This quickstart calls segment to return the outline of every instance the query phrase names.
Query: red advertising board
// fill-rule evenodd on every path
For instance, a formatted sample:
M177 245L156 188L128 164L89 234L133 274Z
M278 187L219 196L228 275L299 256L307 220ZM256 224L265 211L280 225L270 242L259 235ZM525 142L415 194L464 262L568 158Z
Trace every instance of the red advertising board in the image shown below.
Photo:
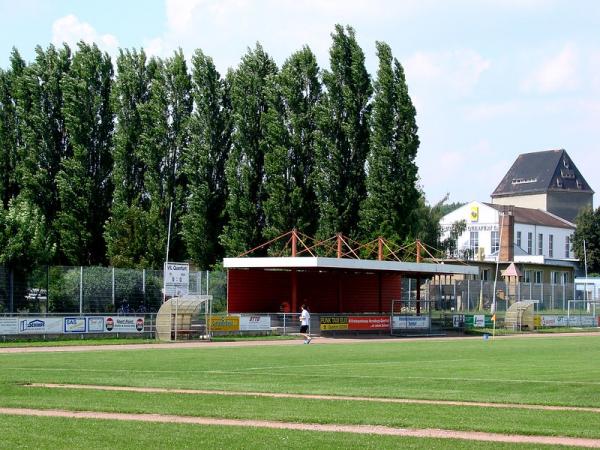
M348 319L348 330L375 330L390 329L390 320L389 316L355 316L349 316Z

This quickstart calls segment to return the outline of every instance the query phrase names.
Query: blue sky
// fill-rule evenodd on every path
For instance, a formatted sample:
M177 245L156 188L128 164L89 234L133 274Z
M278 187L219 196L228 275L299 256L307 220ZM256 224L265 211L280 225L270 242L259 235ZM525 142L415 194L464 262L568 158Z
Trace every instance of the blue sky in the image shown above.
M0 0L0 67L7 68L10 51L14 45L29 62L37 45L66 42L73 45L80 39L97 42L99 46L115 56L119 48L144 47L148 53L167 57L180 46L188 58L197 47L212 57L221 72L236 66L248 47L259 41L279 65L292 53L307 43L316 54L320 65L327 68L331 32L336 22L354 26L372 76L376 74L375 40L386 41L405 68L410 92L417 109L421 145L417 160L422 186L429 201L434 203L449 192L451 201L486 200L519 153L565 148L595 192L600 188L600 2L589 0L447 0L364 0L148 0L144 1Z

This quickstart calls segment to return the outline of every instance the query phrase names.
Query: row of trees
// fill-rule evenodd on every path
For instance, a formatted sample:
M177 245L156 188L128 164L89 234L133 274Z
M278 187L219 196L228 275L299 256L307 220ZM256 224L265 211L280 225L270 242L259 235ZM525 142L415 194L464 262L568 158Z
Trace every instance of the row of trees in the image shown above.
M351 27L336 26L332 35L329 70L321 70L312 51L306 46L289 57L280 69L259 44L246 52L237 68L221 77L210 58L197 49L189 66L181 50L166 59L148 58L143 50L121 50L114 67L110 57L95 46L81 42L73 53L68 46L37 48L34 62L27 64L14 49L7 70L0 70L0 199L0 263L21 267L42 263L82 265L109 264L119 267L161 267L165 257L170 209L172 203L171 260L190 260L205 269L227 255L236 255L295 227L307 234L326 238L339 231L363 241L380 235L397 242L418 237L435 243L438 222L418 188L415 159L419 145L414 107L409 95L402 67L386 43L377 42L378 71L374 83L365 67L365 58Z

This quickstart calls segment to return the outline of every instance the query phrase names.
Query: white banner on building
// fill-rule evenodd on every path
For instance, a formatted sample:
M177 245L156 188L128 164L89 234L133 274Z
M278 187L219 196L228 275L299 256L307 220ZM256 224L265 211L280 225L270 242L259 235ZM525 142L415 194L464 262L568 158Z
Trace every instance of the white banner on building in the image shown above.
M271 329L271 316L252 315L250 316L240 316L240 331L248 331L252 330L257 331L266 331Z
M429 316L393 316L392 325L394 329L416 329L429 328Z
M184 263L166 262L164 268L164 285L165 295L170 297L187 295L189 292L189 263Z

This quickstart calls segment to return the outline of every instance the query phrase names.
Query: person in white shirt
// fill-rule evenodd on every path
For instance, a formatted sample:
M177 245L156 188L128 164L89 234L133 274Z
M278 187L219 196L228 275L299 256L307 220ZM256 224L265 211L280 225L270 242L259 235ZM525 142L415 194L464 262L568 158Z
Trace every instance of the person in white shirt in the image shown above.
M299 319L301 323L300 329L300 333L304 338L304 344L309 344L312 340L310 336L309 328L310 322L310 315L307 309L305 303L301 307L301 313Z

